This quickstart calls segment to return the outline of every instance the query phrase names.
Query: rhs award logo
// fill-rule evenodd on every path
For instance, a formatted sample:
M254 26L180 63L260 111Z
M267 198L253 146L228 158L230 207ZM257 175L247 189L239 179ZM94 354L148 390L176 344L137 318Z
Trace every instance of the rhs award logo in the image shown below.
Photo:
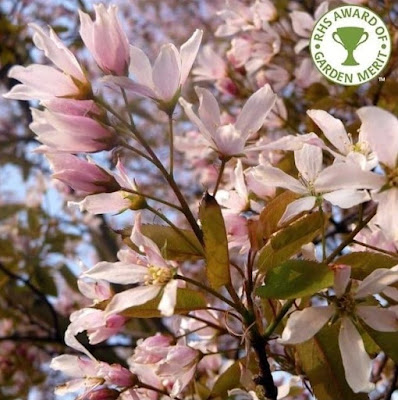
M362 84L378 76L387 64L391 51L391 39L386 26L380 17L365 7L349 5L336 8L323 15L316 24L311 35L310 48L313 61L320 72L328 79L336 83L349 86Z

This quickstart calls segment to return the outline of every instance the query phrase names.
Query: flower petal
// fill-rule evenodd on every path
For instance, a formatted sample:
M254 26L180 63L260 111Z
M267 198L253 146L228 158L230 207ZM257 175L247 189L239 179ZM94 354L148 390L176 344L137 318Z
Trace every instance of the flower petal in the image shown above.
M375 386L369 381L371 376L371 361L366 351L361 337L354 325L349 318L345 317L342 320L339 335L339 345L347 382L355 393L362 392L370 392Z
M334 268L334 288L337 298L340 298L345 292L348 284L350 280L351 272L351 267L347 265L336 265Z
M268 186L278 187L282 187L290 190L296 193L303 194L307 194L307 189L297 180L291 176L287 174L278 168L270 166L258 166L253 169L252 176L262 184Z
M333 314L334 310L333 306L327 306L325 307L321 306L319 307L310 307L300 311L296 311L291 314L288 320L285 328L280 339L277 341L283 344L297 344L306 341L315 335L327 322Z
M300 199L294 201L287 206L286 209L279 222L278 225L281 225L288 221L302 212L311 210L315 205L316 199L316 197L312 196L307 196Z
M161 286L150 285L146 286L140 286L115 294L112 299L105 309L106 315L117 314L131 307L132 307L144 304L158 295L161 289Z
M195 90L199 98L200 104L198 111L200 119L206 127L208 131L214 133L221 124L220 117L220 110L217 101L213 95L209 90L202 88L196 86Z
M270 86L267 84L252 95L250 97L245 104L240 113L235 124L236 129L241 132L244 138L247 139L252 134L258 131L262 126L268 114L276 102L277 96L273 92Z
M396 165L398 154L398 118L389 112L380 108L372 106L360 108L357 113L362 123L360 130L361 138L369 143L371 148L376 154L379 160L386 165L394 168Z
M376 330L384 332L391 332L398 331L398 318L394 311L385 308L381 308L376 306L358 306L357 309L357 314L367 325Z
M382 268L376 269L361 282L358 286L355 296L356 299L363 298L369 295L376 294L382 292L385 288L398 280L398 264L390 269Z
M295 163L298 170L305 180L313 183L320 172L322 168L322 160L323 162L322 150L320 147L307 144L304 144L302 148L294 152Z
M325 111L323 110L308 110L307 114L316 124L321 130L329 141L343 154L347 154L349 151L350 142L347 133L341 120L335 118Z
M130 45L129 49L130 51L130 59L129 72L133 77L135 81L140 84L149 88L153 88L154 86L152 78L152 67L150 62L146 54L142 50L137 47Z
M182 86L185 82L191 69L199 49L203 34L202 30L197 29L189 39L182 45L180 49L181 65L181 84Z
M331 203L336 206L346 209L370 200L370 196L367 191L363 190L347 189L340 189L342 190L337 190L323 195L323 198Z
M170 44L167 44L162 46L160 53L155 61L152 72L152 77L159 99L166 102L171 100L175 95L180 86L180 78L181 62L179 54L174 45Z
M177 280L174 280L174 279L167 283L163 290L163 293L162 298L158 306L158 310L160 311L163 316L169 316L173 315L177 299L177 288L178 284Z

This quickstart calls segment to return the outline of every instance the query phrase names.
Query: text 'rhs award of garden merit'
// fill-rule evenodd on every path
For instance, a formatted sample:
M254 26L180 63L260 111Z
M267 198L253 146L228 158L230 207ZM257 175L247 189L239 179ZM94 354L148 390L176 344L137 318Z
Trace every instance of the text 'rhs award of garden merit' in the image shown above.
M391 39L386 26L379 16L367 8L359 6L342 6L329 11L319 19L312 32L310 47L313 60L317 68L325 77L334 82L343 85L360 85L378 76L387 64L391 51Z

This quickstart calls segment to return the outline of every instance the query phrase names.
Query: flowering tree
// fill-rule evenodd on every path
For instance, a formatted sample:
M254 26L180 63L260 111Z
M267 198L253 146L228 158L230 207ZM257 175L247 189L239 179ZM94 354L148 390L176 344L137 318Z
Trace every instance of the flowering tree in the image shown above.
M33 156L25 154L20 167L31 173L39 156L47 159L63 206L61 214L54 217L40 201L49 184L42 174L36 176L25 205L10 201L0 209L6 228L1 232L2 311L0 367L4 399L25 397L43 378L43 364L63 373L64 383L49 390L87 400L171 399L304 399L333 400L392 399L398 377L398 151L397 54L393 53L382 80L348 88L325 81L313 65L307 48L312 28L321 15L340 2L272 2L268 0L197 2L185 6L172 1L136 3L136 27L129 29L129 4L99 5L71 13L81 36L68 47L60 38L61 31L30 22L29 28L40 62L34 63L27 49L21 58L11 51L1 66L8 86L3 98L18 100L31 133L4 134L2 151L11 161L22 143L37 141ZM395 48L398 40L395 4L367 3L387 22ZM8 21L9 40L26 35ZM18 361L29 366L6 364L14 352L21 352ZM80 263L67 268L67 261L79 259ZM54 264L54 254L66 261Z

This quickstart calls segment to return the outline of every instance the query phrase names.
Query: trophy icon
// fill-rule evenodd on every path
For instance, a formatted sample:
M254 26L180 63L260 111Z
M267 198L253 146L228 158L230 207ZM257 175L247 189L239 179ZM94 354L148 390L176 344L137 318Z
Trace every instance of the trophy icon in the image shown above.
M346 60L341 64L347 66L355 66L360 64L354 59L353 53L359 45L363 43L368 39L369 35L363 28L359 27L341 27L336 29L336 30L332 35L333 40L343 46L347 50L348 54Z

